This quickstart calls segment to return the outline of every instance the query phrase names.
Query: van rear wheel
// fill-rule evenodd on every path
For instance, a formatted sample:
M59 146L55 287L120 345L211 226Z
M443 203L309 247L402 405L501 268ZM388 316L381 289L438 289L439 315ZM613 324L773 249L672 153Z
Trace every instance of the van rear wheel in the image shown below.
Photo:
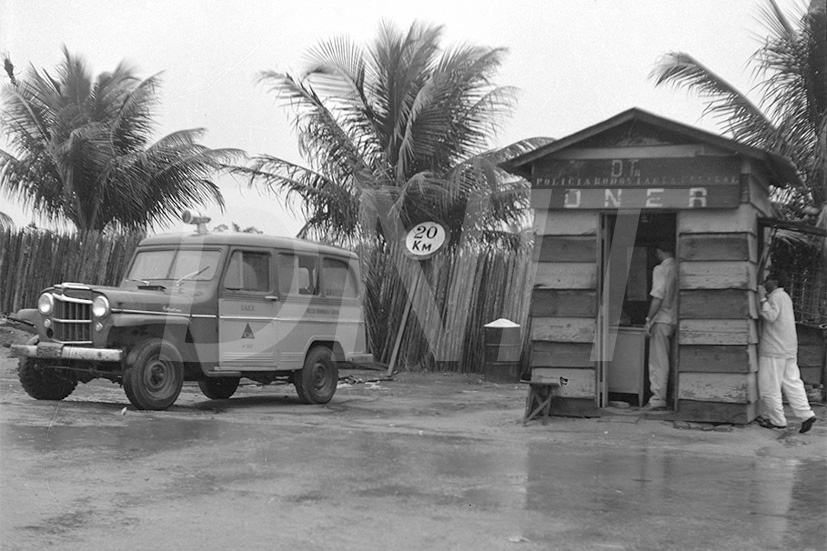
M303 367L294 377L294 385L301 402L309 404L323 404L329 402L335 393L338 382L338 369L334 358L331 349L326 346L316 346L309 351Z

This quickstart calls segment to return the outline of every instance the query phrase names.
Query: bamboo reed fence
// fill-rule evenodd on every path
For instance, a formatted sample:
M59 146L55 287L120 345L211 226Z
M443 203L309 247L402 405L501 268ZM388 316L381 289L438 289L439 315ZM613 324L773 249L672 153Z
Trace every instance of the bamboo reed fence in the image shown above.
M406 257L398 245L392 245L386 249L377 249L364 256L368 263L363 269L366 273L367 289L366 311L373 351L381 362L389 363L397 346L400 369L481 373L484 367L484 325L499 318L506 318L521 326L526 350L529 342L529 312L534 273L529 247L518 251L464 247L441 253L423 262ZM400 328L406 321L402 314L409 299L412 305L401 341L397 344Z
M10 314L20 309L35 307L40 291L53 284L63 282L75 282L99 285L118 285L135 248L144 234L130 234L110 235L92 231L73 234L62 234L24 229L18 231L0 230L0 314Z
M810 236L809 240L810 246L802 245L800 241L789 239L773 239L770 243L771 266L786 270L789 280L786 290L791 297L796 321L800 324L822 328L827 326L827 238ZM796 234L791 229L788 234Z
M793 302L795 317L798 322L806 325L819 326L827 326L827 268L808 273L796 272L790 276L789 293Z

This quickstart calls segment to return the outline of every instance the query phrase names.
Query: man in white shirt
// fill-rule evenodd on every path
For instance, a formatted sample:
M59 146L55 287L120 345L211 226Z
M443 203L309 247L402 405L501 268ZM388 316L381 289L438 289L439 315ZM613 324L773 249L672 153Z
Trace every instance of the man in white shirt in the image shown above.
M670 367L670 343L677 319L676 310L676 267L672 244L660 244L655 251L660 262L653 270L653 282L650 294L652 299L644 327L646 335L650 337L649 358L649 378L652 395L644 410L662 410L666 408L667 389Z
M758 423L765 428L786 428L786 421L782 401L782 389L794 414L803 420L799 433L807 433L817 419L809 405L797 362L797 353L798 345L792 301L784 289L787 284L787 274L782 271L774 271L767 276L763 289L759 286L760 312L762 322L761 337L759 347L759 369L758 376L759 390L768 418L759 417Z

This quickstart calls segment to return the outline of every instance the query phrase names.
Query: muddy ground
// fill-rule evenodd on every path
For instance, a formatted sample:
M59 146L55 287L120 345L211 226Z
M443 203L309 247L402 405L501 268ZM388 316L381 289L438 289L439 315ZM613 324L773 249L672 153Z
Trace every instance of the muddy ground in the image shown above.
M782 432L749 426L676 423L617 409L598 419L552 418L548 424L522 423L526 386L519 384L492 384L475 375L401 373L388 380L381 371L341 371L341 385L331 403L321 407L300 404L291 386L243 385L231 400L206 400L195 384L187 383L175 406L164 412L140 412L133 409L120 387L104 380L82 385L64 402L33 401L16 380L16 362L1 345L22 336L0 327L0 547L4 549L346 549L824 549L827 542L827 423L817 423L809 434L799 435L796 426ZM818 404L816 414L824 420L824 407Z

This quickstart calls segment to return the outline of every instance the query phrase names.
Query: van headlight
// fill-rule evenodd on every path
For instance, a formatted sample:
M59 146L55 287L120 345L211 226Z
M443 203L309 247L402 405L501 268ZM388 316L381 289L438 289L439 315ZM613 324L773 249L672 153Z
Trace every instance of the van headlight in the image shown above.
M104 318L109 315L110 311L110 304L108 300L105 296L97 296L94 300L92 306L92 311L93 315L97 318Z
M39 296L37 306L38 310L42 315L47 316L53 312L54 308L54 299L52 293L44 293Z

